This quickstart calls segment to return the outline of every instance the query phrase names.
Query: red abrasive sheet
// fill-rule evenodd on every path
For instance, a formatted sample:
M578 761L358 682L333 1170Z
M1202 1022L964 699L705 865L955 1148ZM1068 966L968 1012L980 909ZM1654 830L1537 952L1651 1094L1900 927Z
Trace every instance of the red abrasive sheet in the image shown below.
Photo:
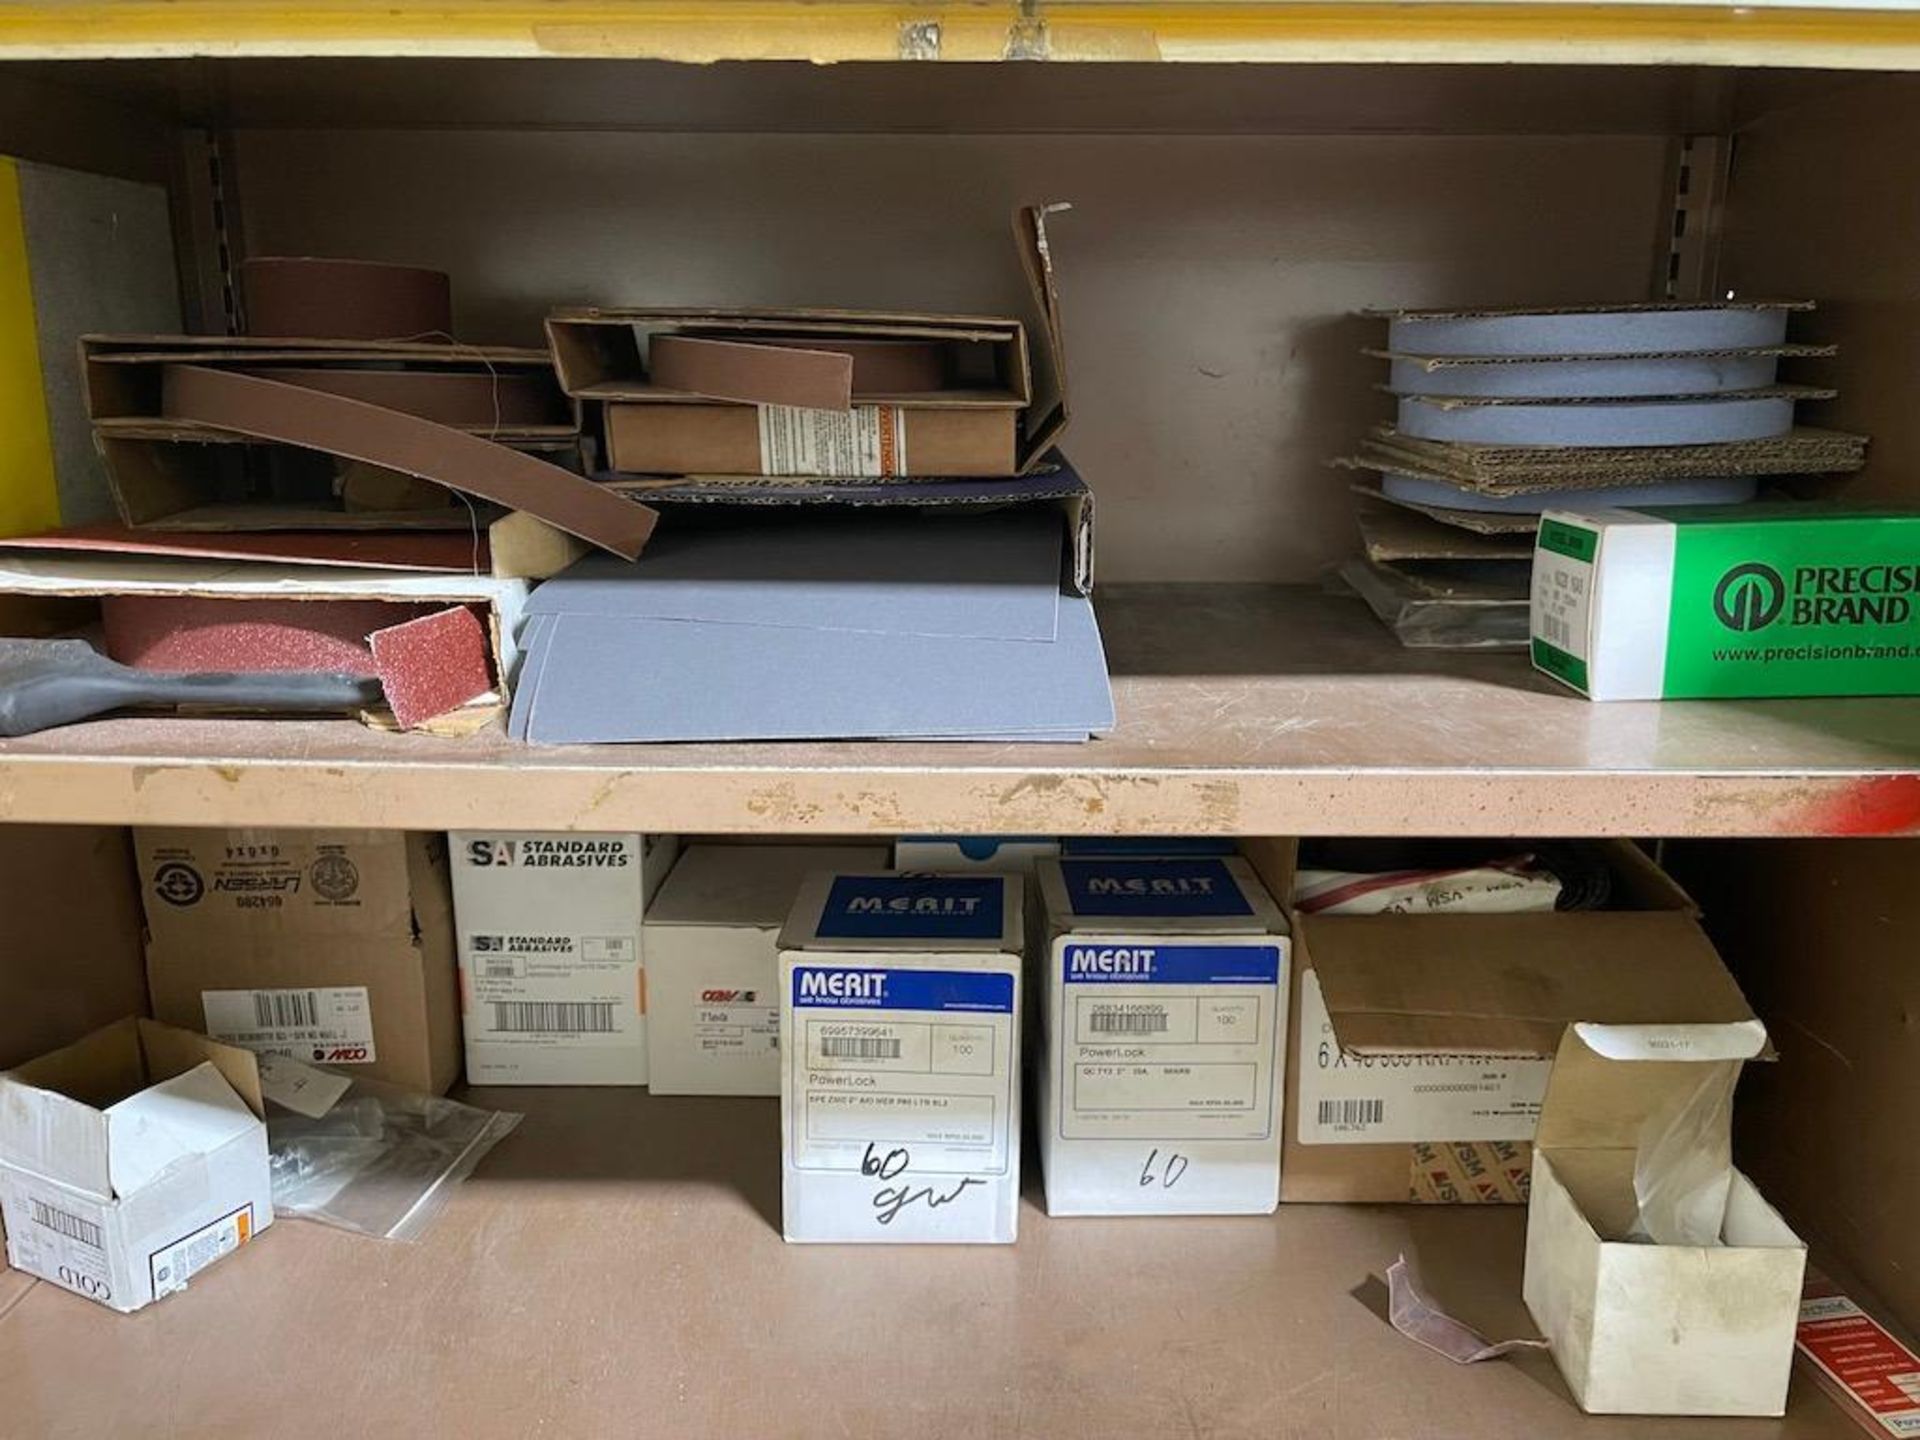
M192 672L292 671L372 675L378 671L366 638L370 633L432 612L432 605L382 601L340 600L242 600L148 595L106 597L101 605L108 655L122 663L148 670Z
M490 692L493 688L486 631L472 609L455 606L372 633L368 639L389 707L402 728L410 729Z

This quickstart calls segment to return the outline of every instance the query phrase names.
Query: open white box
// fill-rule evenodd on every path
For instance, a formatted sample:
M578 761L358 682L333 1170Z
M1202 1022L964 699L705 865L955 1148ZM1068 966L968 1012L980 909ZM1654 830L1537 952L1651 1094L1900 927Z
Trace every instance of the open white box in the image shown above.
M1716 1023L1649 1025L1574 1024L1564 1033L1550 1078L1535 1142L1524 1273L1524 1298L1580 1408L1592 1413L1778 1415L1784 1412L1806 1256L1806 1246L1739 1170L1733 1172L1720 1246L1637 1244L1625 1238L1636 1216L1634 1181L1636 1148L1646 1119L1702 1083L1704 1066L1733 1071L1767 1050L1766 1031L1746 1008L1728 977L1728 1018Z

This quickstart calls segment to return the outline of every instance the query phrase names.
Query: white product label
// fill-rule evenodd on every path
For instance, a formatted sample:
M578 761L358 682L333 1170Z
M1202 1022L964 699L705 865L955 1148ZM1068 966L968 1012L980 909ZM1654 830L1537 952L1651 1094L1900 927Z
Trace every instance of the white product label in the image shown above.
M320 1070L284 1056L263 1054L257 1063L263 1097L307 1118L318 1119L326 1115L352 1086L353 1082L344 1076Z
M848 411L760 405L757 410L762 471L769 476L894 477L906 474L905 413L896 406L858 406Z
M773 992L749 989L710 989L702 993L693 1004L691 1032L695 1051L705 1061L732 1061L778 1053L779 1036L779 1013Z
M202 991L206 1033L212 1038L262 1053L327 1064L367 1064L377 1060L369 992L365 986Z
M253 1232L253 1210L250 1204L221 1219L152 1253L149 1259L154 1299L158 1299L176 1290L184 1289L193 1275L247 1243Z
M1066 1139L1259 1140L1274 1135L1282 951L1272 945L1129 944L1071 943L1059 947L1062 1004L1059 1023L1060 1136Z
M1576 659L1586 662L1590 657L1590 632L1595 570L1593 563L1541 547L1534 552L1531 624L1533 637Z
M60 1285L87 1298L110 1304L114 1302L108 1247L106 1207L81 1197L52 1189L30 1188L14 1178L9 1186L6 1205L7 1237L12 1258L18 1268Z
M1360 1056L1341 1053L1315 971L1303 974L1298 1022L1299 1062L1298 1138L1301 1144L1408 1143L1424 1141L1531 1141L1535 1132L1552 1060L1497 1057Z
M892 969L855 970L805 966L794 969L791 1154L798 1169L859 1173L885 1183L943 1176L985 1177L1008 1173L1011 1129L1020 1122L1013 1109L1012 1066L1016 1061L1013 1022L1014 978L1006 973ZM927 1198L930 1205L945 1193L936 1184Z
M484 933L467 936L468 1040L546 1047L594 1047L632 1045L642 1026L638 935L548 933Z

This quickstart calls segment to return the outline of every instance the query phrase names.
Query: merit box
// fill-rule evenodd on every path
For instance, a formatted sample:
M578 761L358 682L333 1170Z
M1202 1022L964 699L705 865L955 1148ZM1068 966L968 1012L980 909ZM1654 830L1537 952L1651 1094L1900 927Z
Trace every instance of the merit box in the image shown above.
M1920 694L1920 511L1846 511L1822 506L1780 504L1604 511L1583 515L1549 511L1539 529L1534 561L1531 627L1533 664L1594 700Z
M474 1084L647 1084L645 993L640 947L643 909L678 854L677 840L637 835L524 832L455 832L450 839L468 1081Z
M1048 1214L1269 1214L1278 1202L1281 1150L1279 1109L1288 945L1284 916L1244 859L1042 860L1038 871L1050 944L1043 1025L1039 1130Z
M1018 877L817 873L803 886L780 944L784 1236L790 1241L1013 1243L1019 1194L1019 1067L1022 882Z

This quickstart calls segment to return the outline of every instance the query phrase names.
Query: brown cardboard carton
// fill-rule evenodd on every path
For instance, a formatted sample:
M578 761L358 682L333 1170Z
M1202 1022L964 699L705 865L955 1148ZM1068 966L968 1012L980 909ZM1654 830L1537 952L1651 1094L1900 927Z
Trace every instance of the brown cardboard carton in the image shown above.
M106 827L0 826L0 913L6 916L5 944L0 947L0 1071L62 1047L123 1016L148 1014L147 989L141 950L141 915L133 857L126 829Z
M927 408L919 406L864 405L850 412L699 403L653 405L614 403L604 409L607 462L612 470L630 473L734 475L827 474L850 476L1004 476L1016 472L1016 408Z
M569 395L605 412L609 444L620 453L606 458L614 470L647 473L969 476L1031 474L1064 433L1068 412L1059 306L1045 228L1047 207L1025 207L1014 215L1015 244L1030 287L1028 318L826 309L573 307L556 310L546 324L560 383ZM642 447L634 416L615 422L617 408L701 409L700 401L727 402L739 411L723 438L704 431L701 449L682 433L671 451L661 442ZM764 441L769 410L776 425L801 432L799 460L844 448L849 427L866 451L881 451L905 429L906 466L887 469L871 458L851 468L780 468L786 443ZM951 458L965 469L946 466L956 431L968 432L968 448ZM702 423L667 416L654 421L647 433ZM960 411L938 435L927 415ZM668 455L705 462L717 455L725 464L668 465ZM913 418L880 424L873 412L883 408Z
M256 1051L333 1065L437 1095L459 1077L461 1049L457 971L444 837L437 834L371 831L141 829L134 836L149 930L147 969L156 1017Z
M1315 1202L1523 1203L1528 1199L1532 1133L1561 1034L1575 1020L1646 1024L1686 1014L1690 976L1725 976L1686 893L1635 846L1615 841L1606 846L1615 881L1613 910L1497 915L1296 915L1281 1200Z

